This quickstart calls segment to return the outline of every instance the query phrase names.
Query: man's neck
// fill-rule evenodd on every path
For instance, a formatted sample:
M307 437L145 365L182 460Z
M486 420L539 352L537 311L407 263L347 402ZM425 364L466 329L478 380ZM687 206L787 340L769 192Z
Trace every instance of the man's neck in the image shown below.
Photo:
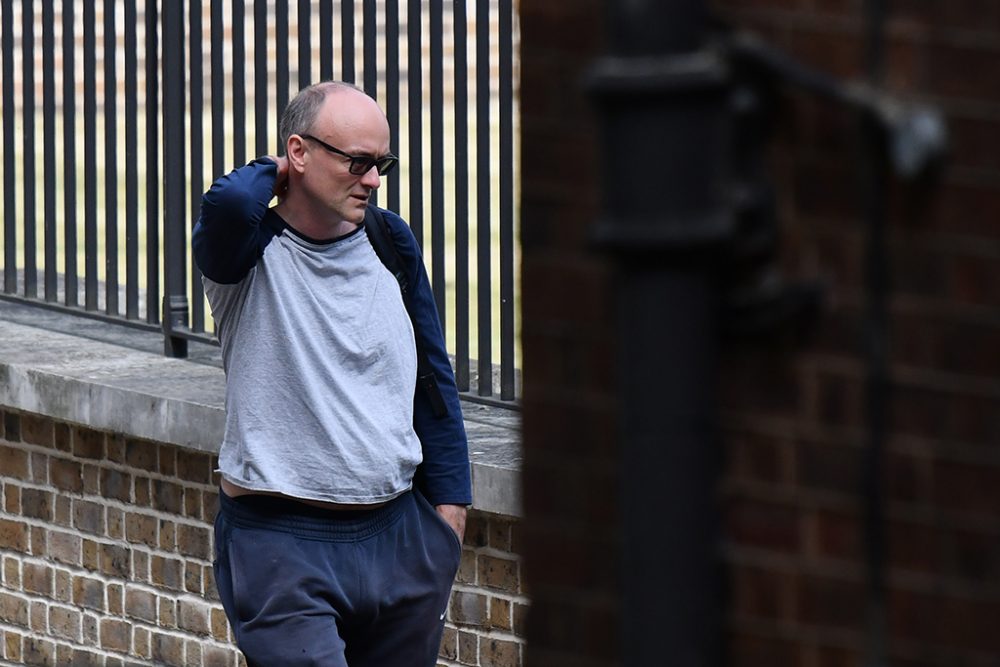
M349 221L335 218L327 211L321 212L295 205L295 202L285 200L279 202L274 211L291 227L299 233L308 238L319 240L335 239L346 235L357 229L359 225Z

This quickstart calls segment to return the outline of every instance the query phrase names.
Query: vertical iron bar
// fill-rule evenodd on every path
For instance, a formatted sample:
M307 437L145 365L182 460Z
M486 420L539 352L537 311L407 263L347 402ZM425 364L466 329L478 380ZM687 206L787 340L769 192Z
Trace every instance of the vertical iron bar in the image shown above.
M500 0L498 21L499 49L498 55L499 91L499 158L497 162L499 170L499 228L500 244L499 261L500 277L500 382L501 400L511 400L515 399L515 356L514 233L514 206L513 179L514 175L513 90L513 9L511 0Z
M63 74L63 149L64 233L64 279L65 305L73 307L78 305L77 224L76 116L75 105L76 96L74 2L63 2L62 42Z
M159 73L159 49L158 28L159 22L157 0L145 0L145 47L146 79L145 102L146 142L145 148L146 162L146 284L147 322L160 323L160 310L157 306L160 300L160 219L160 179L161 175L159 125L160 102L159 97L160 78Z
M333 11L332 0L320 0L319 9L320 21L319 19L320 57L320 78L324 81L329 80L333 78L333 56L334 52L333 43Z
M189 0L189 44L190 60L189 69L190 121L190 170L189 217L184 226L185 230L191 229L200 211L200 196L204 189L204 66L202 12L202 0ZM195 262L190 262L191 280L191 329L196 332L205 332L205 302L200 270Z
M476 73L477 188L477 272L478 286L477 307L478 318L478 396L492 396L492 344L491 233L491 174L490 147L491 121L490 106L491 102L490 33L489 0L477 0L476 21Z
M163 47L164 120L164 246L166 287L163 303L164 351L167 356L182 357L187 356L187 339L172 334L175 330L188 328L188 306L186 276L187 246L186 242L185 161L184 134L185 98L184 79L184 45L183 2L164 3L162 21Z
M211 87L212 175L216 177L222 174L226 168L225 147L225 97L226 93L224 63L224 27L223 0L211 0Z
M468 28L466 12L466 0L453 0L454 42L455 152L455 270L456 299L455 322L455 373L459 391L468 392L470 387L469 292L469 204L468 131L468 77L467 48Z
M419 246L423 249L423 207L422 138L422 63L421 4L420 0L408 0L407 31L408 64L407 69L408 117L407 129L409 144L408 166L409 176L409 203L408 220Z
M311 0L298 0L297 22L298 26L298 88L302 89L312 83L311 76L312 53L311 40Z
M117 112L116 108L117 88L117 32L115 24L115 0L104 0L104 32L103 36L104 54L104 132L105 139L103 172L105 188L105 213L103 221L105 226L104 242L105 246L105 312L110 315L119 315L118 272L118 209L117 194L118 190L117 167Z
M446 331L446 301L445 246L444 169L444 134L443 115L444 105L443 82L443 0L430 0L429 16L430 142L430 172L431 252L431 281L442 329Z
M83 26L84 30L83 46L84 60L84 172L85 184L84 191L85 279L85 308L92 311L98 309L98 269L97 265L98 253L97 228L97 176L96 121L97 113L96 90L96 19L95 2L84 2Z
M245 9L244 0L233 0L231 32L232 36L232 110L233 132L233 164L237 166L246 163L246 100L245 59L246 53L244 27L245 19Z
M341 0L341 45L342 67L342 81L354 83L356 79L355 50L354 0Z
M867 362L865 385L865 415L869 441L863 454L862 491L864 512L863 535L866 559L868 591L864 661L865 667L883 667L887 665L889 638L886 607L888 524L886 520L886 447L889 429L892 382L888 351L890 322L889 295L890 258L887 237L888 201L888 171L885 130L873 113L868 112L861 118L861 133L865 154L861 171L867 233L864 266L866 287L865 304L865 342ZM883 88L886 74L885 35L887 12L886 0L865 0L866 26L865 63L869 83L875 91Z
M276 140L276 154L283 155L285 151L284 146L280 145L280 134L279 129L281 115L289 100L290 77L289 35L289 11L288 0L275 0L275 30L276 52L276 74L275 115L274 124Z
M138 77L137 14L136 0L125 0L124 25L125 42L124 61L125 70L124 85L125 107L125 197L126 289L126 318L131 319L139 319L139 269L138 226L139 222L138 203L138 100L137 81ZM156 302L150 303L146 294L145 309L155 308Z
M265 155L269 153L268 144L268 67L270 60L268 51L267 22L268 0L254 0L254 43L253 47L254 57L255 80L253 93L254 105L255 133L255 156Z
M34 58L34 10L32 0L25 0L22 4L22 93L23 97L22 116L22 173L27 176L23 181L24 208L23 227L24 296L31 298L37 297L36 225L37 221L35 197L36 193L35 124L35 84L34 73L36 69Z
M399 45L400 33L398 0L385 0L385 53L386 99L385 108L390 128L391 144L393 153L399 155L400 102L399 97L400 77L399 66ZM388 175L387 182L388 193L387 198L387 208L398 213L400 205L400 169L396 168Z
M9 149L15 142L15 126L14 85L1 85L3 102L2 119L3 144L5 147L3 161L4 277L4 293L13 294L17 292L17 215L15 197L16 180L15 151ZM14 81L14 53L13 0L2 0L0 19L0 52L2 52L2 72L4 81Z
M377 100L378 96L377 40L378 34L378 27L376 7L376 0L363 0L362 6L363 18L363 65L363 87L367 94ZM371 200L373 204L378 205L378 190L371 194Z
M43 136L44 174L43 178L44 212L44 297L46 301L58 301L57 273L56 202L56 168L55 91L55 45L54 30L55 24L53 0L43 0L42 6L43 80Z
M363 0L363 89L372 97L378 100L378 79L377 44L378 28L377 21L376 0Z

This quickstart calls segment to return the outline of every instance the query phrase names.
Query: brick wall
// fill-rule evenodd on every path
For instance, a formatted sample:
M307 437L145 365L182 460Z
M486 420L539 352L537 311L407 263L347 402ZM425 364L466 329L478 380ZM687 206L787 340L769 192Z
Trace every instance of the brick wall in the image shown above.
M133 440L24 413L0 411L0 481L4 497L0 518L0 633L0 665L60 665L118 667L145 665L196 667L237 667L245 663L233 645L226 620L216 596L212 573L212 522L218 499L214 456L169 445ZM527 600L521 588L518 527L515 519L472 511L441 653L443 666L520 667Z
M945 112L952 136L950 160L935 188L890 182L890 435L887 445L888 633L889 663L897 666L996 665L1000 638L994 627L1000 608L1000 328L1000 66L1000 4L901 0L889 6L888 85L893 92L933 103ZM824 280L830 287L825 310L812 337L799 344L732 346L722 361L722 412L727 469L720 496L725 508L725 560L730 593L726 629L732 665L861 665L866 635L866 576L860 492L866 435L864 405L865 362L863 336L865 226L860 193L856 118L826 101L785 90L768 154L782 218L781 261L790 277ZM528 628L528 665L620 665L615 496L617 426L611 346L615 299L613 277L588 244L600 189L592 104L579 89L582 69L600 55L603 3L524 1L520 4L522 33L523 263L524 422L526 571L533 599ZM863 78L864 3L837 0L712 0L718 14L736 27L752 30L811 66L843 78Z
M889 238L891 403L886 473L888 559L887 619L890 665L996 665L1000 641L991 621L1000 611L1000 377L998 297L1000 289L1000 69L996 65L1000 40L1000 7L996 3L903 1L889 3L888 86L895 93L932 103L945 112L953 138L948 164L934 190L892 182ZM859 490L865 445L863 319L865 230L858 184L855 119L832 105L786 90L770 158L783 216L783 260L791 275L825 278L831 288L827 309L814 336L799 348L731 350L725 365L728 535L732 595L730 619L735 665L857 665L864 649L866 589ZM863 3L792 0L718 1L713 4L732 24L755 30L809 65L845 78L863 78Z

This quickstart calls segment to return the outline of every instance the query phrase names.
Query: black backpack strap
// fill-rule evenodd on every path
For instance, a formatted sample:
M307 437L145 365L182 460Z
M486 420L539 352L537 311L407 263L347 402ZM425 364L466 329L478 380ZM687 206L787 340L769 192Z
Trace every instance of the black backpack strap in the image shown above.
M370 205L366 209L364 225L369 241L380 260L396 279L399 285L407 312L415 326L411 305L409 278L406 273L404 262L393 240L385 218L377 207ZM429 399L435 417L443 417L447 415L447 409L431 364L421 339L420 332L415 335L417 358L417 382Z

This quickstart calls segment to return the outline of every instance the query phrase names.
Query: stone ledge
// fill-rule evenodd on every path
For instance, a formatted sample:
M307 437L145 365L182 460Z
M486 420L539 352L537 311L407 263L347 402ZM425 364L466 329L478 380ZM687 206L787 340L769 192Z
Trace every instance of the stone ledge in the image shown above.
M0 301L0 405L98 429L214 453L218 451L224 427L224 377L216 347L194 344L190 359L178 360L161 355L162 340L158 335L52 311ZM472 468L473 506L482 511L511 516L521 516L520 447L520 414L510 410L463 402Z

